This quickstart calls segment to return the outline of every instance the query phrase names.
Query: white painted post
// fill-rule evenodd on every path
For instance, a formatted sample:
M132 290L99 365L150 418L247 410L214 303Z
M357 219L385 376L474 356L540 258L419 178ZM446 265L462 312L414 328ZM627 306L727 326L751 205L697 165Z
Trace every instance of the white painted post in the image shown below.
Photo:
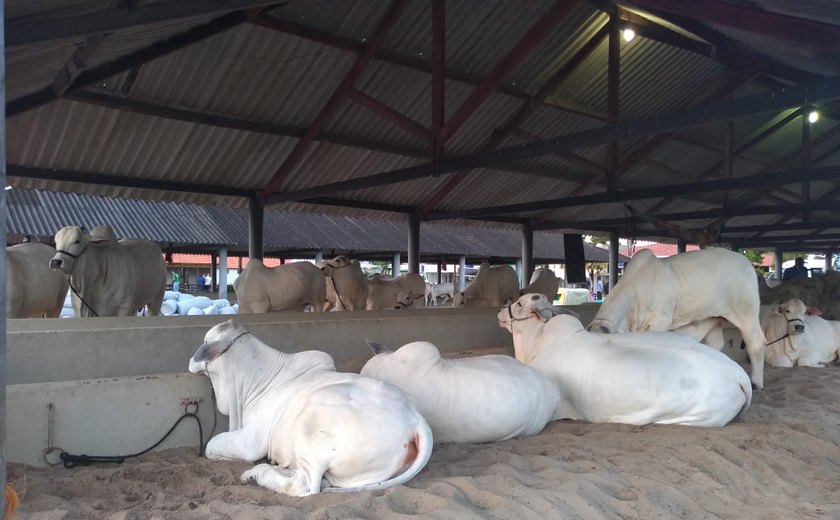
M459 256L459 268L458 287L458 291L460 292L464 291L465 287L465 273L466 265L465 260L466 260L465 256Z
M227 279L227 247L220 247L218 254L219 258L218 267L219 275L218 273L219 299L227 299L228 284Z

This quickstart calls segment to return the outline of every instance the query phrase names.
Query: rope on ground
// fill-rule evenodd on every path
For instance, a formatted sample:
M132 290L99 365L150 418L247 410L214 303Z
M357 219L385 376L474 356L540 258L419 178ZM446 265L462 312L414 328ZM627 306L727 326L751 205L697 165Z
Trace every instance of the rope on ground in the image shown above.
M5 495L6 505L3 520L12 520L15 512L20 504L20 500L17 494L11 486L10 484L6 484Z

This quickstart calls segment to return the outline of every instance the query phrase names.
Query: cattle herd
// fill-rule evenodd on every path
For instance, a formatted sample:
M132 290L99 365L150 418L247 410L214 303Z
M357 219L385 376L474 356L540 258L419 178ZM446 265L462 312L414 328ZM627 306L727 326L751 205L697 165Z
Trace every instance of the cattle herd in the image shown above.
M206 448L207 458L271 462L256 465L240 478L280 493L299 496L322 492L373 490L403 484L421 471L430 458L434 442L491 442L539 433L548 422L560 419L639 425L654 423L723 427L750 406L753 390L763 388L763 366L825 366L840 356L840 323L819 318L819 311L794 298L761 318L757 278L749 261L742 254L715 247L659 259L644 250L635 255L588 327L575 314L552 305L558 281L549 270L538 270L522 290L511 267L482 264L475 279L460 294L445 286L431 293L419 275L366 279L358 263L340 255L317 266L304 262L268 268L257 262L249 263L234 284L242 313L287 310L369 310L419 307L449 295L455 306L499 307L498 325L512 334L515 357L498 355L446 360L431 342L417 341L393 350L369 341L373 355L359 374L337 372L332 358L320 350L290 354L271 348L232 320L211 327L189 364L189 370L211 378L219 412L229 416L229 431L211 438ZM33 243L8 247L8 317L55 316L70 283L77 315L131 315L141 305L158 314L166 282L166 271L158 245L143 240L116 240L107 228L88 235L77 227L65 227L56 234L56 249ZM728 321L740 330L751 365L750 374L723 352L723 325ZM16 296L16 282L33 279L40 284L24 297Z

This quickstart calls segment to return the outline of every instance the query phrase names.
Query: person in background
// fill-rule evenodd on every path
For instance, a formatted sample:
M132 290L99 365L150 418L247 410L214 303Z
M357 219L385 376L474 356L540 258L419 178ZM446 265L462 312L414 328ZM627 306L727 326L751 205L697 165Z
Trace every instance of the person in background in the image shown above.
M207 292L212 291L212 279L209 272L204 277L204 290L209 291Z
M180 291L180 277L177 271L173 270L172 277L173 286L172 284L173 291L178 292Z
M204 274L200 273L197 278L196 280L196 284L199 290L204 290L205 278Z
M787 281L799 278L807 278L809 274L808 270L804 264L804 259L801 257L797 257L795 260L794 266L784 270L782 281Z
M603 299L603 294L604 290L602 278L601 276L598 276L596 284L596 290L595 288L596 295L596 299L599 300Z

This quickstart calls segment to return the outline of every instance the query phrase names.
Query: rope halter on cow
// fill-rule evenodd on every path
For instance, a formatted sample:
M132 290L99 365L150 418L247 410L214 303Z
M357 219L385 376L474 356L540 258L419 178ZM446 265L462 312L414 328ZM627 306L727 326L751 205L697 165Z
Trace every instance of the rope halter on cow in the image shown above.
M235 337L213 358L214 360L220 357L226 353L233 345L236 341L245 335L251 334L249 331L243 331Z
M79 299L91 312L95 317L99 317L99 315L91 305L83 298L81 294L76 288L73 283L72 279L72 273L68 275L68 280L69 286L72 291ZM63 249L57 249L56 252L58 254L62 254L70 257L76 260L86 251L89 244L86 244L78 254L74 254L67 251Z
M766 343L765 346L769 346L773 344L791 337L798 334L791 334L789 325L788 325L786 334L779 338L770 342ZM804 320L800 318L793 318L785 320L789 324L792 322L800 322L804 331Z

